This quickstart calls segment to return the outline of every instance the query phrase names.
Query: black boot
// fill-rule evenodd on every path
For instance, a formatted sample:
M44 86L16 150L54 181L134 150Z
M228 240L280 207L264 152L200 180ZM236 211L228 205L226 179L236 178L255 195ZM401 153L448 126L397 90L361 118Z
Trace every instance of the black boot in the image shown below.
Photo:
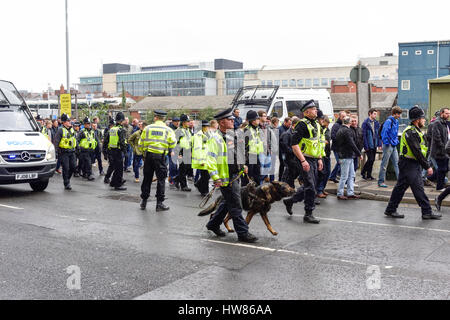
M156 210L157 212L162 211L166 211L170 209L168 206L164 205L164 203L162 202L158 202L156 208Z
M320 223L320 220L316 219L313 215L312 212L307 212L304 217L304 219L303 219L305 223L318 224Z
M292 209L293 205L293 203L292 198L287 198L283 200L284 205L285 203L286 209L289 215L293 215Z
M147 199L142 199L140 205L141 210L145 210L146 208L147 203Z

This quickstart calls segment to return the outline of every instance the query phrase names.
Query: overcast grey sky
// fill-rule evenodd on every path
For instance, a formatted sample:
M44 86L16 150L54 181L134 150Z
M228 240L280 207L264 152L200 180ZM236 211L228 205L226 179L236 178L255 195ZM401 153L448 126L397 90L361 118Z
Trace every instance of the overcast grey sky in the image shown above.
M210 61L216 58L226 58L244 62L244 67L260 67L264 65L298 65L340 62L355 62L359 56L375 56L390 52L398 53L398 42L450 39L450 28L448 24L450 1L434 0L377 0L366 1L348 0L335 1L327 0L296 1L288 0L228 0L224 1L208 0L69 0L70 83L77 83L80 76L99 75L102 63L120 62L141 65L151 65L175 62ZM40 92L46 89L49 82L54 89L66 83L65 58L65 29L64 0L2 0L0 78L13 81L18 88Z

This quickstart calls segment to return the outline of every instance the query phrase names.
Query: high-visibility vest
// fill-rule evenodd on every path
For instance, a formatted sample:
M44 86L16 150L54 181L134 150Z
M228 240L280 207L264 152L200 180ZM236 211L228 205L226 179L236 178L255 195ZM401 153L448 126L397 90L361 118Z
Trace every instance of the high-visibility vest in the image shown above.
M47 138L49 138L48 129L46 126L44 126L41 131L42 134Z
M260 132L259 128L254 129L253 127L249 126L248 128L250 132L252 138L251 139L250 138L248 143L249 149L249 154L253 154L258 155L264 153L264 147L263 142L261 139Z
M174 131L170 128L162 121L156 121L155 123L148 126L142 131L141 137L138 144L138 148L143 152L148 152L156 154L167 154L169 149L173 149L176 145L176 139Z
M180 127L180 128L177 129L177 135L180 135L179 144L182 149L191 149L191 133L189 129Z
M301 150L304 155L308 157L315 158L320 158L322 154L322 150L320 140L320 127L319 123L315 120L310 120L304 117L300 122L304 122L307 126L310 136L309 138L302 138L299 144Z
M95 149L97 146L97 142L95 138L95 132L92 130L83 129L84 134L84 138L82 139L81 140L79 145L82 149L91 150L95 150Z
M75 132L73 128L70 128L69 130L64 127L62 127L63 135L59 144L59 148L64 149L70 150L74 150L76 148L77 144L77 142L75 136Z
M120 148L119 143L119 129L122 127L118 126L113 126L109 131L109 136L108 149L115 149Z
M211 177L214 181L220 179L222 180L224 186L228 186L230 182L229 172L227 151L227 147L226 143L222 137L219 133L214 132L211 135L207 143L206 169L209 173Z
M207 154L207 146L208 136L201 130L200 130L193 136L192 141L192 168L195 169L205 169L206 158Z
M400 148L400 155L406 158L417 160L413 153L412 152L407 142L406 138L406 134L408 131L412 131L414 130L418 133L421 140L420 143L421 152L425 158L428 150L424 136L424 135L417 127L410 125L403 131L401 139Z

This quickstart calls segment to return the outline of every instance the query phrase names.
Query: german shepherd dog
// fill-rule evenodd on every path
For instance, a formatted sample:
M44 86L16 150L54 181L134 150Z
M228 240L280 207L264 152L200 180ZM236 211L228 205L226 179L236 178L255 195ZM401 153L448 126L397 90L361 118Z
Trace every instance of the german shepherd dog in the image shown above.
M271 208L271 204L284 198L293 195L296 191L287 184L287 183L275 181L261 185L257 187L255 182L251 181L249 184L241 189L241 200L243 209L247 211L246 221L249 225L255 214L260 213L261 216L268 230L275 236L278 234L272 227L270 223L267 215ZM213 203L198 214L198 216L204 216L213 213L224 197L221 194ZM229 212L224 220L224 225L230 233L235 231L227 224L231 218Z

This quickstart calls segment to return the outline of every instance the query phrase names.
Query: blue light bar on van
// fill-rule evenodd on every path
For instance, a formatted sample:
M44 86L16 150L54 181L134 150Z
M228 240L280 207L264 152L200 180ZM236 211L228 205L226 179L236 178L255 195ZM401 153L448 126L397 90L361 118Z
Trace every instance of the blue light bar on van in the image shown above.
M10 155L7 157L11 160L12 160L16 159L16 155Z

